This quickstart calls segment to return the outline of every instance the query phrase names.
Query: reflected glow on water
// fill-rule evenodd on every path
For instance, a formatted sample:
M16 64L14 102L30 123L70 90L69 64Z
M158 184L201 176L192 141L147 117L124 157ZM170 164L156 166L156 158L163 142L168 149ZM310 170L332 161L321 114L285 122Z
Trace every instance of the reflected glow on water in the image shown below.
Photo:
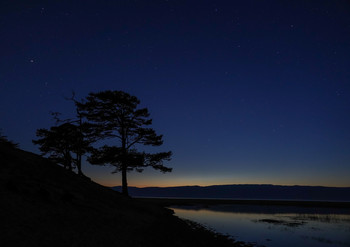
M297 213L264 213L244 212L234 211L234 208L230 211L227 206L223 211L221 206L209 208L172 208L177 216L200 223L218 232L231 235L235 239L239 241L250 242L256 243L259 246L276 247L301 246L313 247L350 246L350 215L344 214L323 214Z

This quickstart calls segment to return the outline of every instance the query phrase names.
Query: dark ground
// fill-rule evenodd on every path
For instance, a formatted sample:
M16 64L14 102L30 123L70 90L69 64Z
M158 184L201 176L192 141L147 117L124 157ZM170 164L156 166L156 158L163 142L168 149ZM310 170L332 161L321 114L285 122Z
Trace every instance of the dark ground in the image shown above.
M236 243L224 236L213 233L193 223L184 221L172 215L172 211L153 203L126 198L117 192L90 181L64 169L35 154L4 146L0 144L0 243L1 247L10 246L85 246L103 247L114 246L140 246L144 247L155 246L245 246L243 243Z

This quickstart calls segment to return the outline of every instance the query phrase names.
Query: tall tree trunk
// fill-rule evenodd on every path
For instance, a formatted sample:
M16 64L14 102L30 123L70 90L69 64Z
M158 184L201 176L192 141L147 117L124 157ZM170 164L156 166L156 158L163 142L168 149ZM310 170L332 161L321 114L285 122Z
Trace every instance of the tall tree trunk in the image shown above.
M67 164L70 171L74 170L73 169L72 164L72 158L68 150L67 153Z
M126 166L127 165L123 164L122 171L122 194L126 196L129 196L128 192L127 177L127 171Z
M77 160L77 163L78 175L83 176L84 176L81 166L82 166L82 145L83 141L82 126L82 117L78 110L77 109L77 114L79 118L78 133L79 133L78 140Z
M70 154L68 149L66 148L64 152L64 167L69 170L72 171L72 167Z
M126 195L124 196L129 196L128 192L127 177L127 167L126 152L127 154L126 145L126 138L124 132L125 134L125 132L123 128L121 132L122 134L122 194Z
M83 176L84 176L84 175L81 168L82 163L81 160L81 156L78 152L77 154L76 163L78 171L78 175Z

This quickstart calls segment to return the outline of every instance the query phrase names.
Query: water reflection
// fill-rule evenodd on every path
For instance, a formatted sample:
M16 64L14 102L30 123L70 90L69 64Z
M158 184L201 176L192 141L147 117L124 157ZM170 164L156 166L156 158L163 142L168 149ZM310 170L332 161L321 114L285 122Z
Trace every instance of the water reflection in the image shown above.
M224 205L222 206L213 206L205 208L199 207L172 207L176 215L182 218L193 220L219 232L233 236L236 240L254 243L258 246L276 247L301 246L313 247L326 246L350 246L350 213L347 212L348 209L334 209L316 208L280 207L242 206Z

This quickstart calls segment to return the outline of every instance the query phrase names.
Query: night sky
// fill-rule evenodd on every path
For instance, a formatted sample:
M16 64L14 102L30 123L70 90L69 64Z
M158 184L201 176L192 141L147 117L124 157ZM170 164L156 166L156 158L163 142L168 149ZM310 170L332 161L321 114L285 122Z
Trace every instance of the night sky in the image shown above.
M153 127L160 134L164 134L164 145L150 151L174 151L173 160L165 165L175 168L173 172L165 174L149 169L141 174L129 173L129 185L138 186L208 185L215 184L260 184L350 186L350 1L204 1L178 1L174 0L164 1L14 1L0 1L0 127L3 133L25 150L38 153L38 148L31 143L37 128L48 128L54 124L50 111L63 112L62 118L74 116L74 105L65 99L74 91L79 99L91 92L110 90L122 90L139 97L142 107L148 108L154 121ZM113 168L92 166L84 162L83 171L94 180L108 186L121 184L120 174L110 174Z

